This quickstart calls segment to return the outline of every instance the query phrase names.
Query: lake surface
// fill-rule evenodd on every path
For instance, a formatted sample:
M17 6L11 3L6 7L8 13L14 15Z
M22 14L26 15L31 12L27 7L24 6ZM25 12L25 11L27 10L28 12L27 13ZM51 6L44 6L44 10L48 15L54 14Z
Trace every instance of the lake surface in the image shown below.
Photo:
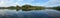
M25 11L19 10L19 11L6 9L0 9L0 18L60 18L60 11L51 9L39 10L35 10Z

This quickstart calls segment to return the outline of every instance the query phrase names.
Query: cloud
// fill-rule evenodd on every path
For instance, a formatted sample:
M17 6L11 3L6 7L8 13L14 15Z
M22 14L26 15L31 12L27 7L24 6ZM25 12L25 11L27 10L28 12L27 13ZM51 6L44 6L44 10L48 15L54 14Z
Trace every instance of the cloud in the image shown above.
M0 6L7 6L6 3L10 1L6 0L0 0Z
M40 0L38 0L38 3L36 3L32 2L37 0L0 0L0 7L4 7L3 6L5 7L10 6L21 5L27 4L36 5L40 5L49 6L53 6L60 5L60 0L50 0L47 2L46 0L47 3L44 4L43 1L41 3Z
M0 7L5 7L13 5L17 5L15 4L21 1L22 0L0 0Z
M31 2L35 1L33 0L24 0L20 2L17 3L21 5L27 4L31 4Z
M47 6L60 6L60 0L50 0L44 5Z
M26 4L32 2L34 0L0 0L0 7L4 7L2 6L6 7L9 6L13 6L17 5Z
M38 3L35 3L32 5L36 6L40 6L42 4Z
M33 0L24 0L24 2L31 2L35 0Z

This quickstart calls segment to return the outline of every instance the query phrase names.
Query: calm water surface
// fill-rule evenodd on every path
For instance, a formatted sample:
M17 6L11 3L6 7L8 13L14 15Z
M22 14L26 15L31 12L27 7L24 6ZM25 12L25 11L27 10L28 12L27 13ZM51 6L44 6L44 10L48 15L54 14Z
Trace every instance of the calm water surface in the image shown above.
M25 11L19 10L19 11L6 9L0 9L0 18L60 18L60 11L49 9L41 10L37 10Z

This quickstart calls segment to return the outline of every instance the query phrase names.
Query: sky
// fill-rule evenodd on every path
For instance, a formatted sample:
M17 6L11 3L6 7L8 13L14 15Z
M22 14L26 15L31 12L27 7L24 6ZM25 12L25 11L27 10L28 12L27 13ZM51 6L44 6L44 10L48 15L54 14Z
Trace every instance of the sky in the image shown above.
M60 0L0 0L0 7L4 7L13 6L19 5L20 6L27 4L33 5L36 6L42 6L49 7L60 6Z

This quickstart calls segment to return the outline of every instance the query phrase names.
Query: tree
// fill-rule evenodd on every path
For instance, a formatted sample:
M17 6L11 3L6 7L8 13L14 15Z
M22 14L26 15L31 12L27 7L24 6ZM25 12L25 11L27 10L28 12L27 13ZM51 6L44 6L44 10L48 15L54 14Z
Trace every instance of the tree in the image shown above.
M19 5L16 5L16 9L17 11L20 10L21 6L20 8Z
M11 9L15 9L15 7L13 6L11 6L7 8Z
M58 7L53 7L54 9L59 10L60 10L60 6L56 6Z
M22 8L23 9L28 9L32 7L31 5L25 4L27 5L23 5Z

